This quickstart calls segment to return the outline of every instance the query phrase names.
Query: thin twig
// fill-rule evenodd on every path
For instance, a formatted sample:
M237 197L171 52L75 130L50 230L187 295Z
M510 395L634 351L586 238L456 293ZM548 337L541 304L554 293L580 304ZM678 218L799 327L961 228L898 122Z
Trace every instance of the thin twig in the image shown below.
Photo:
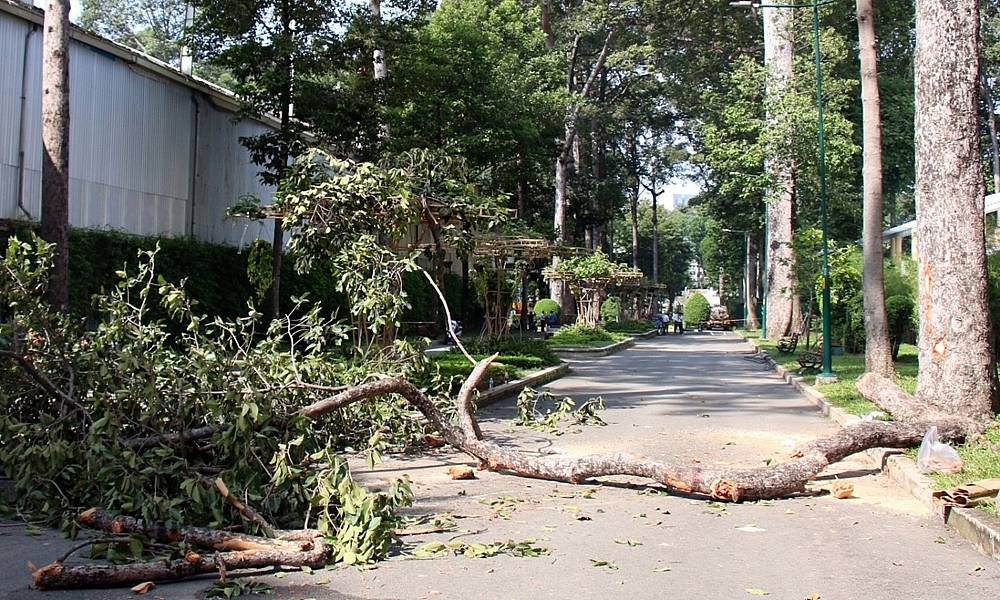
M451 314L445 297L442 291L434 281L432 277L424 268L419 269L425 276L439 297L445 310L447 327L451 335L451 338L467 359L475 365L478 362L468 353L455 333L451 325L452 321Z
M67 559L75 552L85 547L101 543L123 543L131 541L129 537L117 537L115 538L101 538L88 540L77 544L72 547L65 553L53 562L60 565L62 563Z

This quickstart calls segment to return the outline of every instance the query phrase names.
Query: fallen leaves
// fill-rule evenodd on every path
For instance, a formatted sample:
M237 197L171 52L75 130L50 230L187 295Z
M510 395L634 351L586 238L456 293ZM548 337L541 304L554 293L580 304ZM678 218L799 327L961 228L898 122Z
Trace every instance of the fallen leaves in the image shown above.
M642 545L641 541L629 539L630 540L618 539L617 538L613 541L617 544L627 545L632 547Z
M553 549L536 546L536 539L530 538L520 542L515 541L482 543L475 542L469 543L453 540L447 542L433 541L422 545L411 553L415 558L433 558L442 557L450 553L463 555L469 558L485 558L505 554L517 557L536 557L550 554Z
M613 562L607 560L597 559L590 559L593 567L606 567L611 570L618 570L618 566Z

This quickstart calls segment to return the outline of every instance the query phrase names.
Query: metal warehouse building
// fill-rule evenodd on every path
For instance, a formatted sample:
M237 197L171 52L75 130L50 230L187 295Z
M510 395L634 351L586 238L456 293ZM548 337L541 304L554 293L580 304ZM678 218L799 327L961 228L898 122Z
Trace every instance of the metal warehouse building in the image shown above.
M224 221L225 210L244 194L257 194L266 204L274 192L257 181L257 170L238 138L263 133L271 127L266 123L247 119L235 124L230 119L237 106L233 94L140 53L72 27L70 54L70 224L79 228L115 229L139 235L192 236L210 243L240 245L256 238L271 239L271 226L242 219ZM40 220L42 147L41 118L42 11L10 0L0 0L0 219Z

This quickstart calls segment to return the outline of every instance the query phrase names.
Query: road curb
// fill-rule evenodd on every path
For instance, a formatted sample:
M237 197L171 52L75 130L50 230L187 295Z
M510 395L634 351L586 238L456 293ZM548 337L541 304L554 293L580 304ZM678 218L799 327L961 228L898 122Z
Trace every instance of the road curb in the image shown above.
M985 554L1000 561L1000 519L980 509L972 508L944 507L933 501L933 481L919 471L914 460L904 455L897 449L873 448L865 451L866 455L894 481L927 507L932 514L951 527ZM858 416L850 414L829 402L821 392L804 383L803 378L779 365L751 339L746 339L756 352L767 355L766 364L788 383L821 409L822 413L844 427L860 420Z
M585 358L602 357L610 355L631 347L635 345L635 338L629 337L629 338L605 347L596 349L558 348L553 348L553 350L559 357L564 359Z
M571 370L566 362L562 364L547 368L521 379L516 380L485 390L480 391L478 398L473 401L477 408L485 406L502 399L519 394L526 387L534 387L546 384L567 374Z

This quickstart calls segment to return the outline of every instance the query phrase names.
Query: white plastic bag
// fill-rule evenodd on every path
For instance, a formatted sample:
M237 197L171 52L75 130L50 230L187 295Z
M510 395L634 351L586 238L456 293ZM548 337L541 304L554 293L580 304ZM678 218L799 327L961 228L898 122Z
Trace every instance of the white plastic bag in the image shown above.
M963 461L955 449L944 443L938 441L938 431L936 426L931 426L925 435L919 448L917 458L917 465L920 472L925 473L937 472L946 473L957 473L963 469Z

